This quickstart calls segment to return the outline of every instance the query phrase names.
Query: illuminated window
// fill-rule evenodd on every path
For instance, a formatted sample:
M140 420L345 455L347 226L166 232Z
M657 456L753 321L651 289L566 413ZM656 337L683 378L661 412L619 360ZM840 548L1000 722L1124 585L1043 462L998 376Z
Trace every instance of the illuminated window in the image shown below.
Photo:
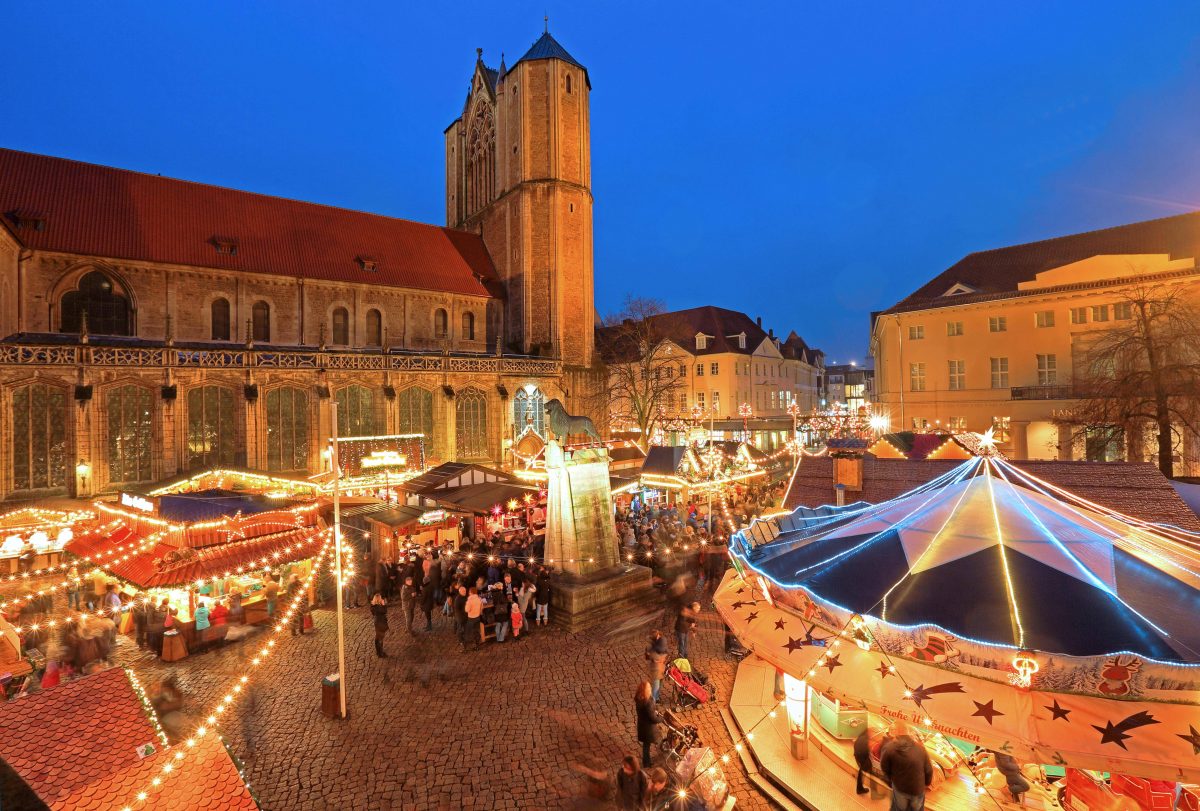
M910 391L926 391L926 363L912 363L910 366Z
M110 483L123 483L147 481L152 479L152 461L154 449L152 420L153 412L153 394L151 390L135 385L127 385L111 389L106 393L105 404L106 410L108 479Z
M1038 385L1052 385L1057 383L1057 362L1055 354L1037 354L1037 363Z
M1007 331L1007 318L1003 316L998 317L989 317L989 331L994 333Z
M924 325L914 325L908 327L909 339L912 340L919 340L924 338Z
M517 393L513 400L514 420L518 435L525 430L526 425L531 426L540 436L545 436L544 421L545 417L544 410L545 397L540 389L536 389L529 395L522 387Z
M951 337L960 336L964 334L963 322L959 321L951 321L947 323L947 335Z
M962 390L966 388L965 383L965 361L961 360L948 360L949 386L949 390Z
M1055 314L1053 310L1048 310L1035 313L1035 323L1037 328L1047 328L1055 326Z
M13 489L19 491L65 488L67 484L67 392L63 389L42 384L32 384L14 388L11 395L12 438L11 455Z
M947 427L951 432L958 433L966 432L966 418L962 416L952 416L947 418Z
M705 410L705 393L701 391L696 393L696 404L701 410Z
M479 458L486 457L488 453L487 438L487 406L486 397L481 391L469 388L460 392L455 398L456 418L456 452L458 458Z
M997 443L1007 443L1010 439L1010 424L1011 418L1007 416L994 416L992 420L993 437Z
M338 437L375 436L383 433L384 424L378 411L374 391L364 386L354 385L337 390L336 399L338 407Z
M305 391L291 386L269 390L265 396L267 436L267 468L271 471L301 471L308 469L309 439L309 422L308 397Z
M398 396L399 418L398 428L400 433L421 433L427 440L432 438L433 422L433 395L431 391L417 386L412 386L400 392Z
M188 470L194 470L236 464L239 432L234 412L234 394L232 390L221 386L211 385L194 388L187 393L187 442L186 457Z
M1009 361L1007 357L990 358L991 376L991 388L996 389L1005 388L1009 388Z

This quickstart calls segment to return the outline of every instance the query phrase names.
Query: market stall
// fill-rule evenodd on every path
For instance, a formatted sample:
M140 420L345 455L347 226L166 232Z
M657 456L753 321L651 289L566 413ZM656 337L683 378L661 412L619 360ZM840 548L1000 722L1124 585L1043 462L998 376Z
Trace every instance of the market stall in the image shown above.
M63 548L71 539L74 533L73 527L79 522L91 518L93 513L80 511L50 510L35 508L23 508L0 515L0 576L57 567L61 563Z
M896 720L908 722L938 765L939 783L959 787L931 793L930 808L959 808L959 788L985 793L1006 791L982 758L985 749L1014 756L1046 797L1071 796L1069 779L1050 787L1048 773L1085 774L1087 769L1145 780L1200 782L1200 627L1193 621L1200 607L1200 538L1170 527L1153 525L1087 502L991 456L971 459L918 489L885 503L803 509L756 522L730 543L736 570L729 573L714 598L720 615L755 657L745 669L766 667L778 674L769 710L785 697L792 737L818 743L807 757L833 757L849 763L852 739L869 725L883 729ZM776 753L762 755L784 773Z

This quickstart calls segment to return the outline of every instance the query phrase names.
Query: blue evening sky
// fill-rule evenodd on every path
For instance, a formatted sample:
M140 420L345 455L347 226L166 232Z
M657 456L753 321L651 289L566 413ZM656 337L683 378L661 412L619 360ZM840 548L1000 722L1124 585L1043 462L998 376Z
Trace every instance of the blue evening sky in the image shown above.
M591 73L596 302L602 314L615 311L627 293L659 297L674 309L712 303L742 310L784 333L793 328L838 362L866 355L869 311L887 307L967 252L1200 208L1200 2L792 2L780 3L552 2L425 3L272 1L268 2L11 3L4 13L5 80L0 83L0 145L431 222L444 222L443 129L460 112L478 45L491 65L518 58L541 33L543 11L549 11L551 32Z

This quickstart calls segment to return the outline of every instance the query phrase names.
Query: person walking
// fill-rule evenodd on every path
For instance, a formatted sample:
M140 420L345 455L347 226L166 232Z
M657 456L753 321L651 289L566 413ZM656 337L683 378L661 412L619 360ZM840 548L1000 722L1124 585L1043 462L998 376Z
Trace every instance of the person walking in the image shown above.
M406 577L403 589L404 615L406 619L406 628L411 637L416 635L412 628L418 603L420 599L420 594L419 587L411 574Z
M383 658L387 656L383 648L383 642L389 628L387 612L387 602L382 593L377 591L371 600L370 607L374 625L374 644L377 657Z
M616 798L618 806L622 811L640 811L649 788L647 774L639 767L636 757L628 755L623 758L622 763L616 774Z
M539 570L535 583L535 592L534 596L535 608L535 621L538 626L544 626L548 624L548 612L551 594L551 581L548 569L543 566Z
M453 603L453 615L456 633L460 643L460 647L464 650L466 645L467 621L466 604L468 596L466 587L459 584Z
M432 632L432 612L435 605L440 598L441 590L440 585L434 585L441 582L433 580L440 570L435 562L421 590L420 603L421 610L426 620L425 631Z
M642 680L635 693L635 703L637 719L637 739L642 745L642 764L645 769L652 766L651 748L661 739L660 725L663 721L658 714L653 696L651 682Z
M467 636L473 640L473 649L478 649L482 643L482 620L483 604L482 599L476 587L471 587L468 591L465 607L467 622Z
M907 723L897 720L892 726L893 739L883 747L881 754L881 771L885 780L892 789L892 795L890 811L924 811L925 794L932 782L933 774L931 761L925 747L911 737Z
M701 611L699 602L693 602L690 606L686 606L681 609L675 624L678 652L679 658L689 659L688 654L690 636L697 624L697 617Z
M652 687L652 695L655 702L659 700L662 681L665 675L668 653L668 645L666 640L657 629L653 634L645 653L645 657L648 663L648 674Z

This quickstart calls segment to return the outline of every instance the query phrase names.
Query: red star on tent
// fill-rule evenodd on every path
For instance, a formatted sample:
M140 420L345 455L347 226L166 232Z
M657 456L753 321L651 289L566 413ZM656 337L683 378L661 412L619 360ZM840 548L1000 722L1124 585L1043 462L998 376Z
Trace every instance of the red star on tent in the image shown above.
M993 705L993 700L989 700L988 702L984 703L973 701L977 709L971 716L977 716L984 717L991 726L994 718L1005 714L995 709Z

